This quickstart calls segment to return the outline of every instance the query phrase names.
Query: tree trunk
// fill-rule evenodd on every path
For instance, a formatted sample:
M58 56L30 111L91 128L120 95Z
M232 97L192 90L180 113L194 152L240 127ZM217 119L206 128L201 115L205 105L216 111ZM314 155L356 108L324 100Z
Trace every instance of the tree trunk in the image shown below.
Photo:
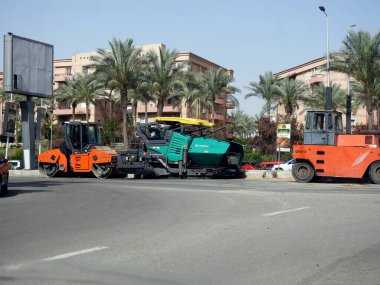
M163 112L164 105L164 101L162 99L158 99L157 104L157 115L158 117L162 116Z
M111 89L109 95L108 100L109 98L109 118L113 118L113 108L112 95L113 89Z
M378 107L377 110L377 127L379 130L380 124L380 107Z
M120 92L122 108L123 118L123 139L124 147L125 149L129 149L129 140L127 130L127 126L128 122L127 117L128 97L128 95L127 90L123 89L119 91Z
M201 104L200 99L198 99L197 106L197 111L196 118L199 119L200 119L201 108Z
M137 122L137 102L138 104L137 100L133 100L133 125L135 126Z
M186 115L188 118L192 118L193 116L192 111L191 113L191 108L190 104L186 103Z
M211 111L212 115L211 113L212 117L212 121L213 125L215 122L215 109L214 102L212 102L212 104L211 109L212 107Z
M75 112L76 104L73 104L72 107L72 120L74 123L75 119Z
M284 108L286 109L286 117L289 123L290 123L291 120L292 110L291 111L289 107Z
M145 111L145 123L149 122L148 121L148 102L146 102L144 103Z
M267 117L270 118L271 104L272 104L270 100L268 100L268 106L266 112L267 110Z
M87 101L86 103L86 121L88 124L89 120L89 105Z
M373 110L371 109L372 110L368 110L369 120L369 130L372 130L373 128L373 118L374 120L373 115Z

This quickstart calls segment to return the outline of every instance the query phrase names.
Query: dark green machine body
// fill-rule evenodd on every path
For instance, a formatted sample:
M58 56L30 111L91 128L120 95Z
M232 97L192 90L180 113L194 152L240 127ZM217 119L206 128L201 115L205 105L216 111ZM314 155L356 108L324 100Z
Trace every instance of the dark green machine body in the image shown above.
M191 160L192 164L203 166L213 166L215 167L222 166L226 159L238 165L241 162L243 153L238 144L231 142L223 141L211 138L201 137L193 137L174 132L172 137L168 145L168 147L155 145L149 146L148 149L154 152L162 154L166 156L170 162L175 163L183 160L184 152L187 149L188 158ZM231 147L232 152L228 152Z
M144 169L152 172L159 176L168 175L192 176L215 177L238 177L244 174L239 170L239 165L243 157L243 148L240 144L232 142L219 140L214 138L207 137L210 133L210 129L202 126L186 125L176 122L156 122L145 124L139 124L136 130L136 134L144 143L139 152L134 152L134 160L132 164L144 166ZM131 161L131 151L127 151L121 155L126 157L123 161ZM127 163L118 165L119 171L124 169L130 174Z

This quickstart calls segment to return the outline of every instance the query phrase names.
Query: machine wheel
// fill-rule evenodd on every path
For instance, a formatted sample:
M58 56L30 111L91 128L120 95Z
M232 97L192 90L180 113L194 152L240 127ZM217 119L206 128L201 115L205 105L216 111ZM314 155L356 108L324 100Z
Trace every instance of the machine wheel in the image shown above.
M313 168L309 163L305 162L298 162L294 164L292 168L292 175L294 179L298 182L307 183L311 181L314 177L314 175L315 173Z
M58 164L54 163L48 163L40 162L39 165L39 171L41 174L42 175L49 178L54 177L58 170L59 169Z
M1 195L5 195L8 191L8 177L10 176L6 175L4 181L2 180L0 183L0 193Z
M379 161L372 163L369 169L369 176L372 182L372 183L376 184L380 184L380 161Z
M103 164L93 164L92 171L94 175L98 178L107 178L111 175L112 171L112 167L107 163Z

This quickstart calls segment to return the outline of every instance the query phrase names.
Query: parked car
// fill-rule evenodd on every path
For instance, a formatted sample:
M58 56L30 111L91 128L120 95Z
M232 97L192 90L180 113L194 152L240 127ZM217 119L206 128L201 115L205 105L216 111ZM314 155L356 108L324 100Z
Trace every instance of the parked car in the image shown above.
M9 160L8 163L10 165L10 169L14 170L21 169L23 168L23 164L22 161L18 160Z
M4 157L0 156L0 195L4 195L8 190L8 186L9 170L8 160L3 158Z
M256 163L252 162L241 162L240 167L241 170L256 170L258 169L258 165Z
M284 163L277 165L277 164L272 167L273 172L274 171L276 170L283 171L281 170L290 171L292 170L292 167L295 161L293 158L292 160L290 160Z
M273 166L279 164L279 163L282 164L285 162L281 161L279 162L275 161L272 161L268 162L261 162L259 165L259 169L269 170L272 169Z

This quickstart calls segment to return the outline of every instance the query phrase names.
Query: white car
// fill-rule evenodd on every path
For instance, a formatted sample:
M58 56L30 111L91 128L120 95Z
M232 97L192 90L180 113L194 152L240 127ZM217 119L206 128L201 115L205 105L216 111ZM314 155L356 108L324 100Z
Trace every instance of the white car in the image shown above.
M272 168L272 171L276 171L277 170L282 171L280 170L291 171L292 169L292 167L295 161L293 158L292 160L290 160L282 164L276 165L275 164Z

